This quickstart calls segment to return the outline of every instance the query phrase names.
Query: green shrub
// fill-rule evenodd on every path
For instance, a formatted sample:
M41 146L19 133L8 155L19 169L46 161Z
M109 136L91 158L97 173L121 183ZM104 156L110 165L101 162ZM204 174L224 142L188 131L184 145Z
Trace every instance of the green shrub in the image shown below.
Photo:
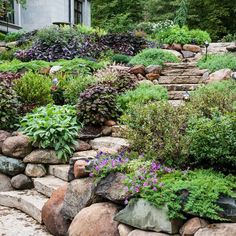
M5 41L5 37L6 35L0 32L0 41Z
M1 81L0 84L0 129L4 129L8 130L13 129L15 128L15 124L18 123L19 113L20 107L20 103L16 94L14 90L8 84Z
M140 195L143 198L149 201L157 207L159 208L165 205L169 208L169 219L184 218L183 212L189 214L211 219L224 221L224 215L221 207L216 202L223 196L235 198L236 180L234 176L226 176L220 173L215 172L211 170L197 170L195 171L190 171L185 173L177 171L167 174L160 178L154 189L146 187L142 187Z
M236 40L236 33L234 34L230 34L230 33L226 35L222 38L222 40L220 41L225 42L232 42Z
M18 80L17 80L15 85L14 88L22 103L27 104L33 104L37 106L45 105L52 102L51 91L52 82L49 78L39 74L36 74L32 72L28 72Z
M5 37L5 41L7 42L11 42L19 40L24 33L23 31L16 31L18 32L14 32L8 33Z
M215 110L219 111L223 114L227 113L228 112L233 112L236 108L236 82L232 80L228 81L226 81L216 82L199 88L193 92L191 94L190 102L186 105L189 106L191 110L200 115L200 116L211 117L212 112L216 111Z
M86 90L80 95L79 102L77 106L78 110L78 116L79 120L85 124L102 125L103 125L105 121L112 119L113 120L117 118L118 116L118 108L116 104L116 99L117 91L113 88L109 86L100 85L96 85L91 87Z
M225 53L223 56L222 54L208 55L207 59L207 61L205 57L201 58L198 62L198 64L197 64L200 69L207 69L211 72L214 72L223 69L228 68L232 70L236 71L236 58L234 54L230 53Z
M185 149L188 155L196 166L209 167L213 167L218 170L221 170L229 172L231 171L235 171L236 167L236 112L226 115L214 114L211 119L207 118L194 118L190 119L186 132L184 139L185 141L186 147Z
M87 77L81 76L77 76L75 77L69 77L65 83L65 85L63 86L65 102L71 104L75 104L78 102L79 96L82 92L83 92L90 86L96 82L96 80L91 76L85 76Z
M163 63L168 62L179 62L179 60L176 56L171 53L161 49L146 49L144 50L135 56L131 59L130 64L135 65L140 65L140 64L145 66L154 65L163 65Z
M156 33L156 38L160 43L169 44L178 43L183 45L186 44L192 43L196 43L200 45L204 44L205 41L211 42L211 39L209 35L206 31L196 30L190 30L186 27L184 27L180 28L180 27L175 25L171 27L166 30L162 31Z
M112 61L117 63L128 64L130 61L132 57L130 56L125 55L121 54L115 54L114 56L113 54Z
M132 150L136 151L140 153L150 153L150 157L152 157L156 160L166 165L171 166L175 165L180 166L189 165L179 157L182 149L182 139L188 118L189 112L185 106L179 107L175 107L167 102L155 102L145 105L141 104L136 106L131 107L126 114L121 117L121 121L128 126L125 135L129 140L132 146Z
M77 122L76 115L76 111L75 107L68 105L62 106L48 105L48 106L35 109L32 113L28 113L20 122L20 131L27 135L31 138L32 142L36 144L42 148L51 148L55 149L58 158L65 161L72 156L73 152L73 146L78 135L78 133L81 127L81 124Z
M163 100L167 100L168 96L167 90L163 87L159 85L141 84L136 88L137 89L131 91L127 91L126 93L120 95L117 100L118 104L124 112L132 106L140 104L140 105L144 105L150 102L158 101Z
M1 52L0 56L0 60L9 60L9 61L13 60L15 56L14 57L14 53L18 50L16 48L12 48L14 49L7 50L3 52Z

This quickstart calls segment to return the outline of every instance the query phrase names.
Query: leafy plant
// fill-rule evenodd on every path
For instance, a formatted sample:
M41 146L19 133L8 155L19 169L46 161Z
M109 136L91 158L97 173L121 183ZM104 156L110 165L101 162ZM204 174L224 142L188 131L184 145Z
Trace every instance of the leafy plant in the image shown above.
M236 180L234 176L226 176L220 173L215 172L211 170L197 170L195 171L190 171L184 172L176 171L162 176L154 187L155 188L145 187L141 188L139 195L143 198L149 201L157 207L159 208L165 205L169 208L169 219L184 218L183 212L194 215L215 220L225 221L223 210L216 202L223 196L236 198L234 191L236 187Z
M168 97L167 90L159 85L141 84L134 90L130 91L129 91L119 96L118 97L117 102L124 112L132 106L140 104L144 105L150 102L158 101L163 100L167 100Z
M51 148L55 149L58 158L66 162L73 152L73 146L78 135L78 133L82 125L77 122L76 113L75 107L68 105L62 106L48 105L45 107L41 107L36 109L31 113L26 114L26 116L21 119L20 124L20 130L25 134L31 138L32 142L42 148Z
M80 95L79 102L77 106L78 110L78 116L79 120L85 124L89 124L100 125L104 124L104 122L108 120L113 119L113 120L117 118L119 113L118 108L116 104L116 97L117 93L115 89L109 86L96 85L89 88L84 92Z
M193 30L190 30L191 42L196 44L199 45L204 45L206 41L211 42L211 40L210 36L208 32L197 29Z
M19 116L20 107L21 105L18 99L17 95L10 85L4 81L0 81L0 129L10 130L15 128L15 126L18 122Z
M207 59L207 61L205 57L201 58L198 62L198 64L197 64L200 69L207 69L211 72L213 72L217 71L221 69L230 68L228 69L236 70L236 58L234 54L230 53L224 53L226 54L221 55L223 54L208 55Z
M125 131L125 135L131 143L132 150L136 151L140 153L150 154L148 157L168 166L174 166L185 167L189 164L186 160L182 159L180 155L182 148L182 140L186 126L189 116L190 111L184 106L178 107L174 107L167 102L154 102L146 105L140 104L132 107L121 117L121 121L128 126Z
M140 65L140 64L145 66L154 65L163 65L163 63L168 62L179 62L179 60L176 56L171 53L161 49L146 49L144 50L135 56L131 59L130 64L135 65Z
M230 33L226 35L220 40L223 42L232 42L236 40L236 33L234 34L230 34Z
M181 27L182 27L186 24L188 13L188 8L186 0L181 0L179 9L176 12L176 16L174 20L174 23L180 26Z
M18 32L13 32L6 34L5 39L6 42L11 42L19 40L24 33L23 31L16 31Z
M0 82L4 82L10 86L14 85L13 84L13 81L18 79L21 78L22 74L18 73L6 72L0 72Z
M223 114L234 111L236 106L236 82L232 80L233 81L226 81L216 82L199 88L193 92L191 93L191 97L190 101L187 105L192 112L194 112L201 116L202 116L210 118L212 114L215 110L221 112Z
M131 58L131 57L126 55L120 54L116 54L112 57L112 61L117 63L128 64L130 62Z
M185 136L184 137L184 141L186 145L185 149L188 155L191 159L194 165L198 166L207 167L212 167L218 170L222 170L228 172L235 171L236 163L236 145L235 147L236 139L236 112L225 115L222 115L216 112L211 119L202 117L203 118L193 118L189 121Z
M22 102L25 104L33 104L37 106L44 105L45 105L52 102L51 91L51 89L52 83L50 79L42 75L33 73L34 72L28 72L19 80L17 80L15 84L14 89Z

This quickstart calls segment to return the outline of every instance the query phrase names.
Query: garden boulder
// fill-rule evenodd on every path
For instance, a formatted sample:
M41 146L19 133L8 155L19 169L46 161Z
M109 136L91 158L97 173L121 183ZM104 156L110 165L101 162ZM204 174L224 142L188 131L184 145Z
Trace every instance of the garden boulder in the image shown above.
M11 183L12 185L15 189L20 190L30 189L34 187L33 184L32 179L27 176L23 174L20 174L15 176L11 179Z
M37 177L42 177L46 175L47 173L46 169L45 169L44 165L40 164L27 164L25 171L25 173L27 176L36 178Z
M20 135L16 136L9 137L3 142L2 147L2 152L4 155L16 158L22 159L32 151L32 145L31 145L29 137L28 137L24 135Z
M0 155L0 173L6 174L6 175L10 176L14 176L23 172L24 172L25 168L25 164L20 160L3 156Z
M220 223L218 224L213 224L208 226L208 227L200 229L196 232L194 236L235 236L236 234L236 224L228 223Z
M57 158L56 153L54 150L42 149L39 149L32 151L30 154L25 157L23 161L26 163L43 164L59 164L63 162L61 160Z
M169 236L169 234L162 233L158 233L149 231L145 231L136 229L137 230L133 230L130 234L127 235L130 236Z
M139 199L136 201L132 201L122 210L115 216L115 220L119 221L121 223L129 225L136 228L149 231L147 230L158 232L163 232L173 234L178 233L179 229L182 225L182 221L176 220L172 220L171 222L168 218L168 211L165 207L161 209L156 207L152 205L147 201L143 199Z
M146 74L145 69L146 68L142 65L137 65L133 67L131 69L130 67L129 73L137 75L139 74L144 75Z
M99 201L99 199L95 194L96 188L96 184L94 183L94 179L90 178L85 178L83 179L78 179L74 180L68 184L67 190L65 196L64 203L62 209L62 213L66 219L73 219L82 209L90 205Z
M11 133L8 132L3 130L0 130L0 153L2 153L2 145L5 140L12 135L11 134Z
M180 234L184 236L194 236L195 233L201 228L203 228L207 226L208 224L205 220L197 217L195 217L189 220L182 226L180 230Z
M196 53L201 51L201 50L200 46L196 45L189 44L185 44L183 47L183 50L192 52Z
M145 70L147 74L152 73L156 74L160 74L162 69L162 66L158 65L150 65L146 67Z
M66 235L67 232L70 224L70 221L66 220L63 216L61 212L65 195L67 188L67 184L63 185L65 186L62 186L53 192L51 197L45 204L42 210L42 218L43 222L50 233L57 236L62 236Z
M208 79L206 81L207 84L215 82L224 80L228 80L231 79L232 70L230 69L222 69L220 70L215 72L209 75Z
M128 226L123 224L119 224L118 229L120 236L128 236L130 232L134 230L133 227Z
M86 142L81 140L77 140L75 145L74 146L74 150L75 152L84 151L91 150L91 145Z
M11 179L7 176L5 175L0 173L0 192L5 192L13 190L11 183Z
M124 180L126 177L124 174L120 173L110 173L107 177L102 180L101 181L98 185L96 193L98 195L113 202L120 204L124 204L125 199L126 199L130 196L125 189Z
M78 213L72 222L70 227L68 231L69 232L69 236L104 236L119 236L118 227L118 222L114 221L113 219L118 210L117 206L111 203L96 203L98 204L94 204L89 207L85 208Z

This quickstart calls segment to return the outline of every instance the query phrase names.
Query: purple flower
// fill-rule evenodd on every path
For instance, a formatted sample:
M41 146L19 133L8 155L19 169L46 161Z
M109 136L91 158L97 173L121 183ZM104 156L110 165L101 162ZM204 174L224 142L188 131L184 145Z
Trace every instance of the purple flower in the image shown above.
M147 187L148 185L147 181L146 183L145 181L143 184L144 187Z
M157 191L157 188L155 187L154 186L152 190L154 191Z
M161 187L165 186L163 185L165 184L161 182L159 185Z
M99 171L100 167L99 169L99 166L96 166L95 169L97 171Z
M125 192L128 192L129 190L130 189L126 186L124 189Z
M126 199L125 198L124 204L127 205L128 204L128 200Z
M93 173L89 173L89 177L93 177Z
M153 184L156 184L157 183L157 179L153 179Z
M167 167L164 167L164 171L168 173L172 172L172 169Z
M137 187L135 187L135 191L136 193L140 192L140 189Z

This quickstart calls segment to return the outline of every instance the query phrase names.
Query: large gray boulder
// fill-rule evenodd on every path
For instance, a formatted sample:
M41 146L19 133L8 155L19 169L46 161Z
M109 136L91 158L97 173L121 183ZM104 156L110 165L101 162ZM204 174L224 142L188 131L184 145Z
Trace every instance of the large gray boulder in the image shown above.
M7 176L5 175L0 173L0 192L5 192L13 190L12 186L11 185L11 179Z
M24 172L25 168L25 164L20 160L0 155L0 173L6 174L6 175L10 176L14 176L23 172Z
M99 201L99 199L95 194L96 188L96 184L94 183L94 179L90 178L86 178L82 179L78 179L74 180L68 184L67 190L65 196L64 203L62 208L62 212L66 219L72 219L84 208L90 206L90 205Z
M2 147L2 153L6 156L22 159L32 151L32 145L31 145L29 137L28 137L24 135L20 135L16 136L9 137L3 142Z
M178 220L170 221L167 214L168 212L166 208L159 209L152 205L147 201L143 199L139 199L136 201L131 201L126 208L125 208L121 211L115 216L115 220L116 220L124 224L126 224L142 230L147 230L158 232L163 232L173 234L178 233L180 227L181 227L183 222Z
M23 161L26 163L44 164L59 164L63 163L62 161L58 159L54 150L40 149L39 149L32 151L30 154L25 157Z
M124 204L125 198L126 200L129 196L129 195L125 189L124 181L126 177L124 174L120 173L111 173L99 183L97 189L96 194L113 202L120 204Z

